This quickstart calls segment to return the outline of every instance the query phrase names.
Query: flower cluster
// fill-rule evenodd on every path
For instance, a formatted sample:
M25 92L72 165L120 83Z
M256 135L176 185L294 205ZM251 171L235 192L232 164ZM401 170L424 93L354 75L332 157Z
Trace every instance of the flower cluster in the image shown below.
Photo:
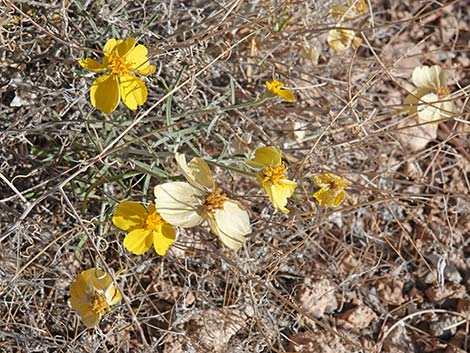
M187 162L185 154L175 153L175 160L186 181L168 181L154 187L154 202L146 206L136 201L123 201L115 209L112 221L116 227L127 233L123 240L124 249L136 255L142 255L152 247L158 255L164 256L176 240L177 227L186 228L205 226L229 249L237 250L242 247L251 231L249 211L241 202L232 198L217 185L205 160L197 157ZM147 100L147 90L144 82L132 73L146 76L155 72L155 66L150 64L145 46L137 44L134 38L123 40L110 39L105 45L102 63L90 58L79 61L81 66L93 72L107 72L94 81L90 91L92 105L106 114L112 113L121 101L133 111ZM446 74L439 65L415 67L411 79L416 87L404 100L407 111L421 123L433 123L449 117L453 111L453 104L448 98L450 91L446 84ZM109 274L95 267L81 272L70 286L71 306L81 318L86 327L95 327L103 315L122 300L121 292L115 287ZM243 162L253 171L245 173L254 178L270 200L275 213L279 211L285 214L289 214L288 203L295 193L297 182L289 178L287 165L283 158L283 150L274 146L261 146L255 150L252 157ZM327 172L312 178L317 189L311 194L321 208L339 207L347 197L346 188L351 185L344 177ZM354 18L367 12L367 6L365 0L347 0L347 4L335 6L330 9L330 14L340 22ZM357 47L361 42L354 31L346 29L336 29L329 32L328 43L336 51L347 50L350 46ZM266 81L267 97L277 96L288 102L294 102L297 97L278 80Z

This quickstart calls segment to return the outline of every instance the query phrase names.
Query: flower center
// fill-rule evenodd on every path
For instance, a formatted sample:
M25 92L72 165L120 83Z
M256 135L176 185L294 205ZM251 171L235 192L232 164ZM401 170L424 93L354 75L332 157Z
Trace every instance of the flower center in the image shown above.
M130 64L127 62L125 58L120 56L117 52L113 52L110 56L108 67L112 72L114 74L120 76L124 75L129 73L129 68Z
M206 198L204 205L206 207L206 211L209 213L213 212L218 209L223 209L224 207L224 202L228 199L225 193L222 193L220 188L217 188L214 192L210 193Z
M90 306L92 311L102 316L105 312L110 310L110 308L104 296L100 295L102 294L95 293L93 296L91 300Z
M264 168L262 172L263 182L265 183L269 183L273 185L277 185L281 184L284 179L286 179L286 176L287 168L283 162L281 164L276 167L268 167Z
M440 99L448 96L450 92L449 88L445 87L441 87L436 90L436 93Z
M268 87L268 89L272 94L276 94L280 91L283 86L282 83L276 80L273 80Z
M161 225L164 222L160 215L155 211L151 212L149 212L146 220L144 226L145 229L149 231L156 231Z

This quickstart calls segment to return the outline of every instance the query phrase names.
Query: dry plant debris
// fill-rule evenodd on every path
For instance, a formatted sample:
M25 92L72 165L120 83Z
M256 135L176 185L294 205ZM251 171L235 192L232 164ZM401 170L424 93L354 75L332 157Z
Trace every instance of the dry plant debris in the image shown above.
M101 1L78 0L58 1L0 0L0 300L0 351L11 352L403 352L444 353L469 351L470 275L470 140L469 136L470 38L467 0L426 1L341 0Z

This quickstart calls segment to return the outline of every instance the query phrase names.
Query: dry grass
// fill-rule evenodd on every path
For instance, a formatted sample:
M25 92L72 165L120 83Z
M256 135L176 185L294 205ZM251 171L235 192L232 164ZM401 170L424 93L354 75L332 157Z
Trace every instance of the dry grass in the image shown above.
M325 36L336 23L327 13L333 1L106 1L1 1L0 122L0 351L11 352L322 352L468 352L469 281L470 185L468 106L469 64L469 18L467 1L431 2L371 0L369 13L346 23L360 33L365 43L358 49L337 54L328 49ZM110 224L114 208L124 198L151 203L153 186L178 176L172 153L177 150L209 160L221 187L250 208L253 230L245 246L237 252L227 249L204 227L180 231L177 242L164 258L151 251L138 258L122 246L123 233ZM159 72L146 80L150 98L135 114L122 105L108 118L91 107L87 94L94 76L81 70L76 60L99 52L107 38L134 36L148 47ZM410 77L414 65L439 64L449 70L449 83L456 108L455 116L439 124L438 137L419 151L413 151L396 137L407 115L400 111L403 98L412 88ZM69 287L75 276L95 264L112 273L127 269L117 280L125 300L104 317L98 329L85 329L69 305ZM236 172L250 152L261 144L282 146L289 165L289 175L298 182L298 190L289 203L290 215L276 214L254 180ZM312 177L327 170L346 177L352 184L347 201L338 209L320 210L314 201ZM298 100L291 104L276 99L259 102L265 91L264 82L274 75L295 91ZM293 122L300 122L306 134L302 143L289 138ZM323 48L318 64L310 61L304 51L314 44Z

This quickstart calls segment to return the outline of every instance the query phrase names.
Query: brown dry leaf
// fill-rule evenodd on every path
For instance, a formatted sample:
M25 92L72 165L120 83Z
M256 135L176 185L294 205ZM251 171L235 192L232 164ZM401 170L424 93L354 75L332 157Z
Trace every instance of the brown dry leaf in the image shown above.
M299 301L302 308L310 314L317 318L321 318L326 313L330 313L338 308L338 304L335 296L336 288L328 279L323 279L306 286L305 283L299 294Z
M220 310L214 309L210 309L193 316L190 321L185 324L186 334L197 352L209 351L214 352L227 352L227 344L231 338L235 334L246 325L246 317L240 310L232 309Z
M290 337L291 342L290 344L289 351L307 353L349 353L350 351L345 348L342 344L339 337L328 332L313 331L315 332L304 332Z
M402 324L398 324L393 330L386 338L383 343L383 352L388 353L406 353L413 352L414 350L410 337L407 334L405 326Z
M402 294L403 290L404 282L398 279L386 279L388 280L383 280L378 283L377 286L378 295L380 299L384 304L395 305L400 305L406 301Z
M467 293L464 285L452 283L447 283L445 287L439 288L441 287L435 287L433 286L426 289L425 292L426 297L433 303L440 304L444 301L448 299L454 299L458 298L460 299L465 297Z
M340 314L337 322L340 327L347 330L357 331L368 327L372 321L378 318L374 311L365 305L361 305L354 308L350 309L345 312Z

